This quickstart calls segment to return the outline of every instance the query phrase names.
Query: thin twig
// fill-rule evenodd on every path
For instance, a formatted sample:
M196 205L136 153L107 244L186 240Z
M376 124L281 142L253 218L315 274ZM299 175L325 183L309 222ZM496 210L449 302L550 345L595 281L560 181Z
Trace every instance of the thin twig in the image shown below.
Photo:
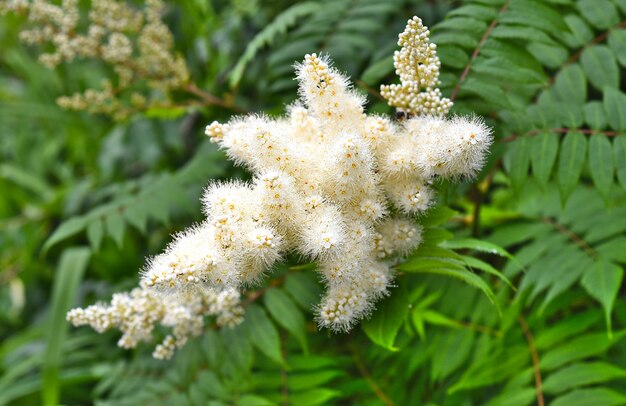
M539 357L535 346L534 339L531 332L525 319L520 315L518 318L519 323L521 326L527 341L529 349L531 353L535 381L536 391L536 395L538 403L538 406L544 406L545 404L542 391L542 381L541 374L539 366Z
M243 108L238 106L231 102L228 102L220 98L198 88L195 83L190 83L183 89L186 91L194 95L204 101L204 105L215 105L219 106L239 112L245 113L247 110Z
M516 134L512 134L500 140L500 142L506 143L511 142L518 138L522 136L530 136L548 132L551 132L561 134L572 132L578 132L582 134L589 135L603 135L611 137L616 136L624 135L624 132L614 131L602 131L590 129L568 128L552 128L550 129L537 129L531 130L521 135Z
M591 46L599 43L605 40L609 33L614 30L620 29L626 27L626 21L622 21L622 22L612 27L608 30L600 34L594 38L588 43L581 48L578 52L574 54L565 62L563 66L566 66L575 62L580 58L585 49Z
M583 239L571 230L570 229L551 218L546 216L542 220L543 222L552 226L558 231L562 234L566 236L580 248L589 256L594 259L598 259L598 253Z
M385 100L383 96L375 89L366 84L365 82L361 80L357 80L356 82L357 86L361 87L376 98L384 101Z
M252 292L248 294L246 300L243 301L242 304L244 307L257 300L262 296L270 289L275 287L280 286L285 282L286 277L284 275L280 277L275 279L274 279L265 287Z
M507 0L503 6L502 6L497 15L488 27L479 42L477 46L474 50L470 59L466 65L455 87L452 92L450 97L450 101L454 101L460 90L462 84L466 79L470 71L472 63L478 56L482 47L485 43L498 23L498 19L502 13L504 13L508 8L509 4L509 0Z
M387 406L395 406L395 404L384 392L380 387L373 379L367 370L365 366L361 360L353 343L350 346L355 364L361 375L365 380L369 386L376 395L381 401L381 402Z

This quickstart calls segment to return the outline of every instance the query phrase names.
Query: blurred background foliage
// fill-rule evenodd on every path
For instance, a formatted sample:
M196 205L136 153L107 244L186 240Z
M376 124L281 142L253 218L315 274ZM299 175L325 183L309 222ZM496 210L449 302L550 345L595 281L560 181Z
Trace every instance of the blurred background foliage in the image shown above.
M626 252L626 70L626 2L622 0L433 0L219 1L183 0L169 3L163 19L174 34L177 51L184 55L197 88L220 97L228 107L209 105L182 107L188 95L174 94L172 108L152 109L121 122L85 113L64 111L55 104L56 97L96 86L107 73L98 63L76 61L51 71L37 63L37 51L17 41L24 19L10 14L0 19L0 404L107 404L316 405L320 404L399 405L626 405L626 317L622 283ZM400 269L396 289L363 328L337 335L317 331L310 311L320 288L312 271L284 266L249 298L245 322L235 329L209 330L167 362L152 360L148 346L130 352L116 348L116 332L99 335L87 329L69 329L64 317L68 308L108 299L113 292L134 286L145 257L160 252L173 233L200 219L199 194L210 178L247 177L204 139L204 125L246 111L279 114L296 96L292 65L309 52L327 52L368 97L370 111L393 113L377 95L378 84L394 81L392 58L399 32L414 14L430 26L442 61L442 92L456 101L453 112L482 114L494 128L496 139L487 167L474 183L438 185L442 205L420 221L426 226L425 243Z

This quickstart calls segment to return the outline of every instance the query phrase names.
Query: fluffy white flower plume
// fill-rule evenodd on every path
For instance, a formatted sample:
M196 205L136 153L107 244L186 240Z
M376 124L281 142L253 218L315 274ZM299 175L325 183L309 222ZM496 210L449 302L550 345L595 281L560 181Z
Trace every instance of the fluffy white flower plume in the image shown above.
M257 115L234 119L226 125L214 122L206 127L206 134L236 162L252 172L253 181L210 184L203 197L206 220L177 236L164 253L150 260L142 275L147 291L169 293L166 297L188 296L211 289L237 289L257 283L269 269L287 253L296 253L307 261L316 261L317 271L329 289L317 307L319 326L345 332L371 311L376 300L385 295L393 280L392 264L418 247L422 239L422 228L412 219L433 205L433 192L429 185L435 177L457 178L474 176L481 167L491 140L490 129L477 117L443 119L450 103L438 100L440 108L418 109L413 98L405 105L421 115L401 121L365 114L364 98L351 88L348 78L331 66L328 58L310 54L296 67L300 101L288 108L286 117L274 118ZM434 46L428 43L428 31L418 19L412 19L400 39L405 48L396 56L404 92L417 92L424 87L437 96L439 65ZM165 354L171 345L167 342L161 345Z

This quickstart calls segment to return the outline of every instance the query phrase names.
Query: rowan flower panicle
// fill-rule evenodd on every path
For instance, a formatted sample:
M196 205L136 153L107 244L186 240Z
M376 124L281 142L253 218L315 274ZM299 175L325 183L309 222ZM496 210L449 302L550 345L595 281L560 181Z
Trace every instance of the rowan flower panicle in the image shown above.
M146 0L144 9L138 9L123 1L107 0L92 0L89 12L81 17L78 0L63 0L60 5L50 0L10 0L0 5L0 12L13 12L26 16L30 27L20 33L20 40L31 45L52 44L53 51L39 55L39 62L50 68L79 59L97 59L103 61L114 73L113 79L104 78L100 89L88 89L83 92L57 98L57 103L63 108L110 115L119 119L125 118L135 110L142 110L168 102L168 92L182 88L189 81L189 73L184 59L173 52L174 43L172 33L160 19L165 4L160 0ZM146 91L146 86L151 92Z
M428 186L435 177L456 178L473 176L480 168L491 141L490 129L477 117L447 119L442 116L448 109L421 110L427 114L396 122L384 117L365 114L363 97L351 88L348 78L331 66L328 58L310 54L296 67L300 101L287 109L287 117L277 118L255 115L232 119L229 124L210 123L205 132L235 162L246 167L254 176L250 182L212 183L202 196L206 220L177 236L164 252L149 261L143 273L142 282L146 294L188 298L215 289L229 292L258 283L264 273L288 253L296 253L306 260L313 261L328 290L316 308L318 325L337 331L345 331L371 312L376 301L387 294L393 282L393 265L416 249L422 241L422 227L413 219L433 206L433 190ZM403 49L396 57L404 93L437 86L439 65L434 46L428 44L428 31L415 17L400 38ZM180 341L175 331L194 332L198 322L185 321L158 347L155 356L168 356ZM230 311L213 312L231 321L240 320L239 306L233 301ZM80 310L71 319L76 323L85 323ZM93 317L101 317L97 307ZM98 330L102 324L90 322ZM409 103L401 108L417 107ZM431 88L430 94L441 95ZM163 318L162 323L174 324Z

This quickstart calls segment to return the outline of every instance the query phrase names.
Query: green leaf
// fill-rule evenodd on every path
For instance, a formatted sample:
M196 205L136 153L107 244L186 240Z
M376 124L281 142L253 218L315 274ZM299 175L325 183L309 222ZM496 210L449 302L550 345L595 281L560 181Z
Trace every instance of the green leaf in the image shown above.
M595 135L591 137L589 144L589 154L588 159L591 176L599 192L608 200L610 193L613 181L614 172L613 153L611 144L607 136L601 135Z
M362 323L362 328L369 338L376 344L391 351L399 351L394 345L395 339L399 330L403 324L409 310L408 296L403 284L397 288L392 290L390 296L380 302L377 306L370 319Z
M99 251L104 234L104 225L101 219L97 219L90 222L87 228L87 235L90 245L94 251Z
M251 343L264 354L269 358L279 364L284 364L278 331L274 325L270 320L264 310L258 306L253 304L247 308L245 317L248 322L248 336Z
M119 248L121 248L123 244L125 229L126 224L121 214L117 212L113 212L108 216L106 218L106 227L108 235L110 235L116 243Z
M562 69L556 76L554 86L554 90L561 101L568 103L573 103L581 106L587 99L587 83L585 75L580 65L576 63L574 63Z
M429 269L434 268L450 267L451 268L464 269L463 263L455 259L449 258L416 257L395 267L399 270L407 272L428 272Z
M610 337L612 333L611 313L623 278L623 269L612 263L600 260L596 262L595 267L587 270L581 280L581 284L589 294L601 303L604 309L606 322Z
M240 81L247 65L266 44L270 44L277 36L286 32L300 18L315 12L321 7L321 4L314 2L306 2L293 5L282 12L251 41L231 72L229 79L229 83L231 87L235 87Z
M614 162L618 165L616 166L617 172L617 177L623 189L626 189L626 163L626 143L626 136L617 136L613 141Z
M371 86L372 86L378 83L385 77L390 74L394 71L393 60L392 58L384 58L369 66L363 73L361 78L363 82Z
M442 21L435 25L432 29L433 32L438 32L441 30L454 30L464 32L468 32L478 34L482 34L487 28L487 24L483 21L468 17L457 17L455 18L449 18ZM438 54L440 50L439 47L437 50Z
M553 34L558 34L563 31L567 31L567 26L561 14L554 9L543 2L533 1L512 1L506 13L502 14L499 20L499 24L516 24L527 25L543 31L549 32Z
M460 69L465 67L468 62L469 62L469 58L466 52L460 48L452 45L444 45L437 48L437 53L440 58L442 65Z
M290 373L288 377L288 387L292 390L303 390L321 386L338 377L345 375L345 372L334 369L325 369L321 370L295 373ZM290 366L292 362L290 358Z
M513 259L513 256L501 247L491 242L472 238L459 238L461 239L448 240L441 244L442 247L453 249L470 249L491 254L497 255L511 259Z
M145 234L147 230L147 223L148 219L146 210L139 204L132 204L134 205L127 206L123 213L125 219L129 224L133 226L143 234Z
M583 19L576 14L570 14L565 17L565 20L571 32L564 32L562 35L565 41L570 48L579 48L590 42L594 36L594 32Z
M603 319L599 309L593 308L583 312L574 314L563 320L554 326L545 328L536 333L535 340L536 347L540 350L548 349L568 338L582 333Z
M420 217L420 224L425 227L434 227L445 223L455 215L459 213L458 212L444 205L439 205L434 208L429 210L423 217Z
M499 25L494 28L491 35L494 38L514 40L521 40L529 42L534 42L555 45L555 41L547 34L525 24L526 25Z
M301 272L299 273L292 273L287 276L285 283L285 290L289 293L296 303L297 303L303 308L307 310L311 309L318 300L321 293L320 287L315 278L315 275L311 272Z
M567 49L562 46L537 43L532 43L527 46L528 51L540 62L544 65L550 68L558 68L562 66L569 56Z
M239 406L275 406L275 403L265 398L255 395L246 394L240 397L236 404Z
M609 33L608 40L608 44L613 51L617 58L620 64L624 67L626 67L626 29L621 29L619 30L613 30Z
M619 342L625 335L625 330L614 334L613 338L609 338L606 333L594 333L580 336L566 343L561 344L557 347L547 352L541 357L540 366L542 370L552 370L573 361L584 359L588 357L602 353L612 346Z
M562 142L558 166L558 182L562 201L565 202L569 196L577 186L582 170L587 150L587 138L583 134L575 132L569 132L564 138Z
M535 177L541 186L546 189L557 156L559 140L557 134L549 132L545 132L545 133L535 136L531 143L531 161L533 173Z
M462 84L461 88L464 93L471 93L499 107L509 107L510 103L508 98L502 87L478 78L474 75L465 80Z
M529 355L527 349L521 346L510 346L504 350L482 356L472 362L470 366L459 380L448 389L449 394L457 393L460 390L480 387L494 384L504 380L508 377L526 367L529 362Z
M626 396L623 394L608 388L589 388L585 389L579 389L557 398L549 406L588 406L592 405L613 406L622 405L626 404Z
M601 90L605 87L609 87L617 89L619 86L619 69L613 53L607 46L601 45L596 45L586 48L583 52L581 58L581 63L586 75L591 83L596 89Z
M328 404L331 399L338 397L342 393L335 390L324 388L317 388L305 392L301 392L291 393L289 396L290 404L302 406L309 406L324 405Z
M308 346L306 337L305 322L304 318L298 307L288 295L284 291L274 288L268 290L263 297L266 308L277 323L291 333L299 342L304 352L308 354Z
M506 80L507 82L527 84L538 84L544 81L543 77L533 70L524 68L516 65L504 58L498 57L488 58L490 59L481 58L476 62L472 64L472 70L475 72L484 74L484 75L498 79Z
M491 265L477 258L469 256L462 256L463 259L466 265L471 268L480 270L496 277L504 282L508 286L515 291L515 288L509 279L503 274Z
M576 5L585 19L591 23L596 28L603 30L607 29L619 22L619 15L613 3L608 0L579 0Z
M621 91L607 87L603 89L603 102L607 120L612 129L619 131L626 131L626 94L622 93Z
M512 142L507 152L507 159L505 161L513 189L518 193L521 189L528 176L528 172L530 163L530 150L528 137L522 136Z
M605 382L619 378L626 378L626 370L604 362L591 362L587 363L580 363L574 364L549 375L543 383L542 387L545 392L551 394L564 392L580 386L583 386Z
M64 222L59 226L55 230L51 236L47 239L43 246L42 250L45 254L51 247L60 242L80 232L87 226L87 222L85 218L81 216L82 217L74 217Z
M486 282L476 274L465 269L454 267L448 267L432 268L430 267L425 269L415 270L415 272L438 274L459 279L468 284L481 290L487 297L492 304L496 305L498 312L500 312L500 309L497 303L496 298L492 290Z
M584 111L585 122L594 130L601 130L605 128L607 123L606 115L604 109L602 102L596 101L592 101L585 104L583 109Z
M494 19L497 14L497 10L491 7L480 5L471 4L456 8L448 13L447 18L455 16L466 16L475 18L486 21L490 21Z
M88 264L91 252L88 248L79 247L66 249L61 256L54 280L50 312L48 324L45 356L42 371L43 381L42 394L43 404L59 404L60 383L59 376L63 361L62 347L66 340L68 324L66 320L66 315L75 299L77 290Z

